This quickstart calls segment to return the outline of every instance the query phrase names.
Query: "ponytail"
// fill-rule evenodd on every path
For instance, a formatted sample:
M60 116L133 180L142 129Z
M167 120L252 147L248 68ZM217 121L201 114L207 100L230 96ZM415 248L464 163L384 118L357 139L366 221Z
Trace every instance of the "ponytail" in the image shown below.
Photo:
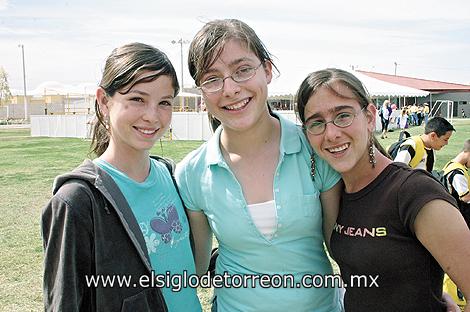
M103 119L103 116L99 108L97 100L95 100L95 108L96 116L93 122L92 140L90 149L91 149L90 153L94 153L98 158L102 155L108 147L110 139L109 131L106 128L105 123Z

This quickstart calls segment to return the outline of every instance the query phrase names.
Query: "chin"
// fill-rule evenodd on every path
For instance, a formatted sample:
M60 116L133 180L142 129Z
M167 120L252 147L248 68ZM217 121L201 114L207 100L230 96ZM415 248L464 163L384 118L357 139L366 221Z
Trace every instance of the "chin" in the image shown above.
M354 167L344 162L346 161L342 160L339 160L339 161L335 159L334 161L328 161L329 165L336 171L341 174L347 173L348 172L354 169Z

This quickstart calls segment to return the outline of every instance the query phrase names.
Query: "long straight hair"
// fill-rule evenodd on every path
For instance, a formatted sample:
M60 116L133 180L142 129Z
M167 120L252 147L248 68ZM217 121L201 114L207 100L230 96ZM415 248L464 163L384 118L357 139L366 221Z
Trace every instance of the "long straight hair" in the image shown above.
M174 96L176 96L179 90L179 86L175 70L172 64L165 53L156 48L146 44L140 43L130 43L117 48L113 50L106 60L101 81L99 86L103 89L108 97L112 97L117 92L124 94L130 91L135 84L139 83L152 81L161 76L167 76L171 78L174 91ZM106 129L104 117L99 107L97 99L95 102L95 109L96 117L94 122L92 142L90 149L99 158L109 146L110 136L108 129ZM157 71L157 74L140 79L137 78L145 71Z

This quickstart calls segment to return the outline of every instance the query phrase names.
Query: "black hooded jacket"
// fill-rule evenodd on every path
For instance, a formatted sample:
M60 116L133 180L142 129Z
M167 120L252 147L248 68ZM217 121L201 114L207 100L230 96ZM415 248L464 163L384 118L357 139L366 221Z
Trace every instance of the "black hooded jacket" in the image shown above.
M168 311L161 290L150 286L151 266L144 239L139 226L125 198L112 178L90 160L85 160L82 165L71 172L57 177L54 182L52 198L43 210L42 217L42 232L45 253L43 290L45 311ZM99 285L88 285L91 278L107 279L107 287L101 279ZM130 285L119 285L119 279L123 284L123 277ZM114 278L114 286L109 284Z

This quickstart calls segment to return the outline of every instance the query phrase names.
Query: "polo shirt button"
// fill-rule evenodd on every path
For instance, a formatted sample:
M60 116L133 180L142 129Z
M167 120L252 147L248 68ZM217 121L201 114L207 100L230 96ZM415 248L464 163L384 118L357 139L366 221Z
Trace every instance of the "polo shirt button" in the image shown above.
M281 209L281 206L279 205L277 205L277 209Z

